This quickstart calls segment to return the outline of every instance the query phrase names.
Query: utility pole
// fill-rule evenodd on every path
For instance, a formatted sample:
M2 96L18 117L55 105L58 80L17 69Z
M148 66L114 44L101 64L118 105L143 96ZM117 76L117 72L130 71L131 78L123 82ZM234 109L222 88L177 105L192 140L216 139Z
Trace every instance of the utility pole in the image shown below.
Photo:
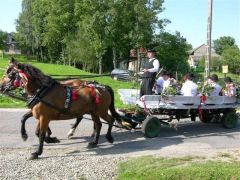
M208 13L207 30L207 48L206 52L205 67L205 80L210 74L210 70L211 54L211 40L212 24L212 6L213 0L208 0Z

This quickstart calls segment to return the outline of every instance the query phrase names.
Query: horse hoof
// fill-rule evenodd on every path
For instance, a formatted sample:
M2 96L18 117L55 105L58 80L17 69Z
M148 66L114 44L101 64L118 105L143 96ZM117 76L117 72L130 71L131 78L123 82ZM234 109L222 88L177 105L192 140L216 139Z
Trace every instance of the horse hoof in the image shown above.
M55 137L46 137L44 141L47 143L58 143L61 141Z
M73 134L68 134L68 139L71 139L72 136L73 138Z
M29 160L33 160L38 159L38 154L35 152L36 153L32 153L30 158L29 159Z
M67 134L69 139L74 135L75 129L70 129L68 133L69 134Z
M91 142L88 144L88 148L93 148L97 147L97 143L93 142Z
M22 134L22 138L24 142L25 141L28 139L28 135L26 134Z
M113 143L114 141L113 137L111 136L106 136L106 140L107 139L109 143Z

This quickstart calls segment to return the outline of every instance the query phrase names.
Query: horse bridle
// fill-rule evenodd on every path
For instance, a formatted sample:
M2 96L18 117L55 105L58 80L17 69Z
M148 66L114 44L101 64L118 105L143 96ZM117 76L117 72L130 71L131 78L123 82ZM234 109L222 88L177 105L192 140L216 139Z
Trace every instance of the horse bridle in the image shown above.
M8 82L4 82L6 83L0 87L1 89L1 93L5 94L7 92L14 90L19 87L22 88L23 89L20 92L21 95L25 98L27 98L23 95L25 94L24 89L22 86L21 78L18 71L15 67L11 65L12 66L9 66L6 70L4 74L5 77L3 78L8 78L9 80ZM17 98L22 100L22 98L19 97Z

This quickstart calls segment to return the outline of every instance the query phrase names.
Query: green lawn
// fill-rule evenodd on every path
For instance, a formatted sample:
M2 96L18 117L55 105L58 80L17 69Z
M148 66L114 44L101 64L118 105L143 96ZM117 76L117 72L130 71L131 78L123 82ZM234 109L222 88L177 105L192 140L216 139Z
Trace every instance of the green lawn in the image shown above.
M29 63L42 70L45 74L50 75L94 75L94 74L86 72L76 68L68 66L52 64L40 63L34 60L28 61L23 56L19 56L15 58L20 61L25 63ZM114 90L115 94L115 106L118 107L126 107L126 106L122 104L118 95L117 90L121 88L122 89L132 88L133 84L119 81L115 81L110 78L112 77L108 77L104 76L105 77L85 78L82 79L91 80L89 81L94 80L99 82L99 83L111 86ZM6 98L6 97L1 95L0 98L0 108L14 107L19 108L25 107L25 103L21 102L17 100L14 100L10 98ZM4 70L2 70L6 68L8 62L8 58L6 56L4 59L0 59L0 76L2 77Z
M193 157L175 158L170 159L162 158L156 158L151 156L142 157L133 159L126 162L119 163L117 174L118 174L117 179L120 180L129 180L127 179L136 180L157 180L155 179L162 180L169 179L176 180L174 179L181 180L224 180L228 179L235 180L240 179L240 170L239 172L240 162L238 161L225 162L221 161L206 161L202 158Z

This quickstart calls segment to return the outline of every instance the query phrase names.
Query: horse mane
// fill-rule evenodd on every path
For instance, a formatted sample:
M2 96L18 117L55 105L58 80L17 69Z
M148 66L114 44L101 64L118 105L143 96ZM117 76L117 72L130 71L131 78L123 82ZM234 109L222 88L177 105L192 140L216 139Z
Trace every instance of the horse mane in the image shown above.
M42 71L35 67L29 64L26 64L18 63L17 66L18 69L23 71L31 81L32 81L39 86L49 86L49 82L54 81L51 77L44 74L43 73Z

